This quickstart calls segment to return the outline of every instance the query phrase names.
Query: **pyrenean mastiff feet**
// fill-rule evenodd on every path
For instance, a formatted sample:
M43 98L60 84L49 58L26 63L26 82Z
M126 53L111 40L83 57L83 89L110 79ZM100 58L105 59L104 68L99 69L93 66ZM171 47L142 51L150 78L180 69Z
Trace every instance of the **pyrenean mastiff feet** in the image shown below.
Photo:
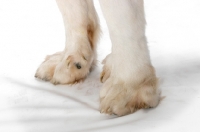
M100 113L113 114L120 116L135 112L138 109L156 107L160 100L160 93L158 89L158 80L156 76L155 71L151 63L145 35L145 22L143 0L99 0L100 5L107 24L112 45L112 51L103 61L104 66L101 75L101 80L104 84L100 92ZM62 51L46 57L45 61L40 65L36 73L36 77L53 83L54 84L69 84L77 82L84 79L91 70L96 61L96 44L98 40L100 32L98 17L93 4L93 0L56 0L63 17L65 28L66 38L65 49Z

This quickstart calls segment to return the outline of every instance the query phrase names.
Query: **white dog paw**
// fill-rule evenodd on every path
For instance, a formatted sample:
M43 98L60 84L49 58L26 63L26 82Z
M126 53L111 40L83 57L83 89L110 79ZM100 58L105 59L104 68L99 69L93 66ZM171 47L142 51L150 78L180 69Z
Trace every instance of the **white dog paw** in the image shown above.
M156 85L157 81L154 77L154 79L147 80L141 84L140 85L136 85L129 83L124 82L126 81L120 81L117 83L114 82L112 78L109 78L104 84L100 94L100 109L101 113L111 114L115 114L119 116L121 116L132 113L139 109L156 107L158 104L160 100L160 94L157 89Z
M49 81L54 84L71 84L84 80L90 71L91 68L94 62L92 54L91 56L86 56L83 54L78 52L76 53L71 53L70 55L66 55L62 52L59 52L57 53L46 57L45 61L40 65L36 72L35 77L47 81Z
M132 113L139 109L156 107L158 104L160 100L160 93L157 87L158 80L157 79L154 73L153 67L148 67L151 69L147 69L143 71L149 71L149 74L143 73L143 75L138 75L138 78L134 78L128 79L124 78L120 78L117 76L113 76L111 72L110 78L108 77L103 86L100 93L100 112L102 113L111 114L115 114L119 116L121 116ZM118 70L119 74L122 74L119 72ZM126 70L128 69L123 69Z

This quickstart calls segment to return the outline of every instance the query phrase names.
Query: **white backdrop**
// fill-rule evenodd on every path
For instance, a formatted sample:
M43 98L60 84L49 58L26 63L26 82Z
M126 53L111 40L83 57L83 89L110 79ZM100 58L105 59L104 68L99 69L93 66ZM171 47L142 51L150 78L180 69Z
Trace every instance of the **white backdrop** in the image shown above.
M96 68L83 83L70 86L68 85L61 85L55 86L49 83L35 79L34 75L37 68L47 54L52 54L63 49L65 40L64 35L64 29L61 15L54 0L0 0L0 132L91 132L98 131L109 132L113 131L120 132L199 132L200 130L200 65L200 0L145 0L145 5L147 24L147 36L152 62L156 69L161 81L160 88L162 91L162 95L166 97L157 108L146 110L140 110L130 115L119 117L100 114L98 110L99 102L99 91L102 85L99 81L99 76L102 66L100 62L110 51L111 46L105 21L102 16L100 8L97 1L95 0L95 5L100 16L103 33L98 48L98 64Z

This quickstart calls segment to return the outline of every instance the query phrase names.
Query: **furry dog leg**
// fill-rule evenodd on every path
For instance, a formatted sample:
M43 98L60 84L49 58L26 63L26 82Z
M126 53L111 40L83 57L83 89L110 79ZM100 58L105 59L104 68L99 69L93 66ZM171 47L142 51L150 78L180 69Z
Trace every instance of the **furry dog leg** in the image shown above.
M40 65L36 72L35 77L52 82L54 84L65 84L74 83L83 79L86 77L95 63L96 59L96 45L99 35L100 30L97 15L92 0L57 0L57 3L63 17L64 24L65 28L66 39L65 48L63 51L46 57L45 61Z
M154 107L158 105L160 98L157 84L158 82L153 66L151 64L145 34L145 21L143 5L143 0L100 0L101 7L107 23L112 44L112 52L104 61L104 66L102 74L101 79L104 83L100 93L100 109L102 113L115 114L119 116L125 115L133 112L137 110L137 109Z

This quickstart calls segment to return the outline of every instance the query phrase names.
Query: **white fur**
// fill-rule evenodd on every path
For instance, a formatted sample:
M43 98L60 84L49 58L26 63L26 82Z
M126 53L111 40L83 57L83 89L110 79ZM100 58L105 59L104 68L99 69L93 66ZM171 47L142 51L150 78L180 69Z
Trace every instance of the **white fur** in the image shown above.
M93 0L57 0L58 6L62 14L65 27L66 40L65 47L64 51L59 53L57 56L57 61L52 60L51 58L55 58L55 55L46 58L46 59L40 66L37 71L35 76L44 80L50 81L55 84L65 84L74 83L78 81L83 80L88 74L92 68L96 61L96 45L98 38L100 30L98 20L93 4ZM76 65L82 66L79 70Z
M159 92L157 86L157 80L154 69L151 64L145 35L145 21L143 5L143 0L100 0L100 4L107 23L112 43L112 51L103 62L104 66L101 76L101 80L104 84L100 93L100 109L101 113L116 114L120 116L131 113L141 108L148 108L157 106L159 102L160 98ZM57 0L58 6L62 14L64 22L66 34L66 46L63 52L48 56L38 69L36 73L36 77L50 81L55 84L59 83L63 84L76 82L85 78L94 64L96 57L96 45L99 35L100 30L97 16L93 4L93 0Z

